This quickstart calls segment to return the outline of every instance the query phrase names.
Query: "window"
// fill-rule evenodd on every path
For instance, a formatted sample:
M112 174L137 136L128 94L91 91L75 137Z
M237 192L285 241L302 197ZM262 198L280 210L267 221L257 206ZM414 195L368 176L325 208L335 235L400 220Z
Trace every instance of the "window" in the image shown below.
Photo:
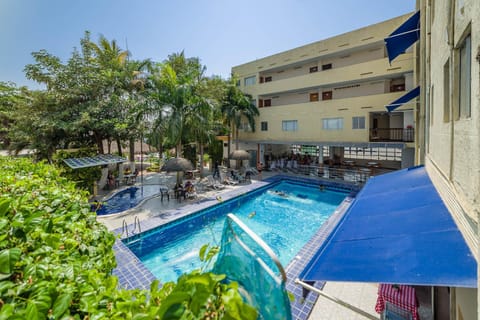
M322 65L322 70L327 70L332 69L332 63L328 63L330 64L326 64Z
M326 91L322 92L322 100L331 100L332 98L332 91Z
M270 107L271 105L271 99L264 99L263 102L263 106L266 107Z
M267 76L269 77L265 77L265 82L271 82L272 80L272 76Z
M261 131L268 131L268 122L264 121L262 122L261 123Z
M262 108L264 106L263 101L263 99L258 99L258 108Z
M319 94L317 93L310 93L310 102L320 101L319 100Z
M342 130L343 128L343 118L324 118L323 120L322 118L323 125L323 129L326 130Z
M376 147L372 148L362 147L344 147L344 157L350 159L355 159L378 160L385 160L402 161L402 148L382 147Z
M244 79L244 86L248 86L255 85L256 83L256 76L251 76Z
M255 106L256 108L257 104L257 101L254 99L251 100L251 105Z
M297 131L298 129L297 124L297 120L285 120L283 121L282 122L282 131Z
M240 80L236 80L236 86L239 87L241 85L241 81Z
M246 121L241 121L239 126L238 128L239 130L243 130L245 132L251 132L252 130L252 129L249 122L245 120Z
M459 118L469 118L471 115L471 37L472 36L468 35L463 42L460 48L459 53L459 84L458 82L459 90Z
M405 91L405 78L395 78L390 81L390 92L394 92Z
M352 129L365 129L365 117L363 116L361 117L352 117Z
M309 72L312 73L319 71L318 70L318 66L312 66L314 67L310 67Z
M445 122L449 122L450 120L450 61L448 58L443 69L443 104L444 102L443 111L443 121Z
M405 84L393 84L395 85L391 85L390 90L390 92L394 92L405 91Z

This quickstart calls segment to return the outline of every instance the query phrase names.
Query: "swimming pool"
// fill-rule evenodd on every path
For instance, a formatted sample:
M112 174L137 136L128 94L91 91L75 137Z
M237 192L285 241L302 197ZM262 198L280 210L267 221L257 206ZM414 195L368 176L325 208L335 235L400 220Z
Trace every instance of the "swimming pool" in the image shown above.
M160 185L144 185L142 186L133 186L115 193L114 195L102 202L102 206L96 211L97 215L106 215L118 213L129 209L135 207L139 204L144 200L160 193Z
M198 257L199 248L205 244L219 245L226 214L232 212L265 241L275 252L283 265L287 265L295 256L304 245L328 218L348 194L347 190L343 192L330 190L321 191L318 186L314 186L283 181L258 190L244 196L230 200L195 214L190 218L158 228L142 236L139 240L126 244L129 248L155 276L163 282L168 281L175 281L179 275L200 267L201 263Z

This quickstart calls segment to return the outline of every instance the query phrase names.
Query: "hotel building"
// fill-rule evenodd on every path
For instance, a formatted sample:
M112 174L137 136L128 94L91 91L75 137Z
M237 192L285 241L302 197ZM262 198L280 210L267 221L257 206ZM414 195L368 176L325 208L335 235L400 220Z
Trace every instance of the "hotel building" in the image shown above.
M240 129L239 140L241 149L249 150L257 160L266 164L277 155L306 151L310 154L326 157L344 159L355 159L358 164L372 160L381 160L383 166L396 169L413 165L415 150L415 103L406 103L389 114L385 106L414 88L414 56L411 49L390 63L386 53L384 38L412 15L408 14L354 31L233 67L232 72L240 79L238 84L242 91L251 95L261 114L256 120L256 129L253 133L246 123Z

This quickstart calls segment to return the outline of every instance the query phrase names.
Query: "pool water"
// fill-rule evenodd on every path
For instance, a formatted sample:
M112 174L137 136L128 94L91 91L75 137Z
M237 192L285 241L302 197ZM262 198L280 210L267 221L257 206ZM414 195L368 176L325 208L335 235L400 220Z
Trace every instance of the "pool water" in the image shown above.
M155 276L163 282L174 281L182 274L200 268L202 264L198 257L199 250L205 244L220 245L221 238L226 214L232 212L267 243L274 251L284 266L288 264L328 218L347 195L347 193L327 190L321 191L318 186L301 185L283 181L269 189L263 190L255 196L234 201L220 209L211 209L200 216L173 225L160 228L136 241L128 244L129 248Z
M100 208L96 211L97 215L105 215L117 213L127 210L136 206L145 199L160 193L159 185L145 185L141 186L133 186L118 192L103 202Z

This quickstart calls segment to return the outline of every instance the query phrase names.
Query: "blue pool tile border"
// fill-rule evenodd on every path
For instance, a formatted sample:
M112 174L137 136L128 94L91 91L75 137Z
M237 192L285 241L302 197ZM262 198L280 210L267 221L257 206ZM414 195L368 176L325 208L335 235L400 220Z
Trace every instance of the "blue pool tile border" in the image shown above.
M330 190L345 192L346 191L350 193L317 232L299 252L286 268L287 278L286 289L295 297L291 303L292 319L302 320L307 319L318 297L318 293L310 292L304 297L304 290L295 281L316 252L327 238L339 221L360 189L361 185L342 183L296 176L276 175L259 182L243 186L222 194L221 203L240 196L240 200L254 196L249 192L268 187L272 184L286 180L295 183L309 185L323 185ZM118 277L120 286L127 289L149 289L152 281L157 278L150 272L122 241L128 237L122 231L122 227L113 231L117 238L114 247L118 267L112 273ZM200 214L221 202L215 197L210 197L171 211L166 214L151 218L140 222L142 236L155 232L158 227L163 227L170 224L176 224ZM141 234L129 234L129 239L135 240ZM323 288L324 282L316 282L313 287ZM134 229L133 224L128 226L129 231Z

